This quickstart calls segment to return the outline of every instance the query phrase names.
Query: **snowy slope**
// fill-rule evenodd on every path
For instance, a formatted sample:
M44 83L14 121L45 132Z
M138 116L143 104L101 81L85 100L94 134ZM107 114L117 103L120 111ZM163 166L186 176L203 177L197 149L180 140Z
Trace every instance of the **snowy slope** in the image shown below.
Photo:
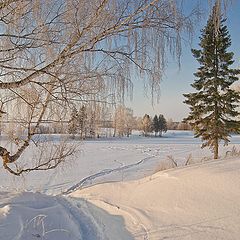
M126 228L131 234L133 239L149 239L153 240L170 239L200 239L204 240L221 239L238 240L240 235L240 159L215 162L160 172L152 176L137 181L117 183L108 183L95 186L72 193L71 197L85 199L99 208L103 209L115 217L115 215L122 217L126 223ZM106 234L109 235L111 240L132 239L122 233L118 236L111 233L111 227L108 227ZM97 219L101 219L100 215Z
M101 229L97 229L97 225L94 223L94 219L90 216L86 214L86 204L81 201L81 207L78 207L73 201L69 202L63 197L53 197L37 193L24 192L24 193L12 195L6 202L6 197L9 193L5 193L5 198L0 206L0 240L32 240L36 239L53 240L90 240L104 239L101 232Z
M67 196L49 196L38 193L25 192L21 193L14 193L0 192L0 240L32 240L36 239L53 240L143 240L179 239L181 240L194 239L210 240L214 239L238 240L240 235L240 159L232 159L231 160L217 161L181 168L164 171L142 179L128 182L110 183L102 184L76 191Z
M156 168L168 155L172 155L178 163L184 163L188 155L192 154L194 160L200 160L211 154L208 149L200 149L200 141L193 138L192 132L171 131L163 138L145 138L135 135L130 138L110 140L90 141L84 143L81 151L75 157L69 166L49 172L32 173L20 178L13 177L0 168L0 240L32 240L36 239L53 240L120 240L147 239L151 240L172 239L225 239L230 240L239 239L240 233L240 160L236 158L216 161L168 170L152 175ZM235 145L239 149L240 136L233 136L232 143L226 149L221 146L220 151L222 156ZM121 181L117 183L94 184L112 181ZM66 190L69 194L64 196L60 193ZM46 195L42 193L55 193L60 195ZM31 147L28 153L31 157ZM23 191L25 189L32 192Z

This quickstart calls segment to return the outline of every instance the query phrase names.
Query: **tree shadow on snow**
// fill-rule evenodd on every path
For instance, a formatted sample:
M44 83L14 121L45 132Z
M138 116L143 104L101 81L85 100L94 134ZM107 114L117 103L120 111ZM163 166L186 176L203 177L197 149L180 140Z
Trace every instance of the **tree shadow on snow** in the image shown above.
M125 227L124 220L121 216L112 215L105 211L81 198L72 198L64 197L60 195L56 196L51 196L39 193L27 192L19 193L12 197L9 197L9 193L5 192L0 192L0 239L9 240L15 239L18 240L31 240L35 239L54 240L132 240L134 239Z
M113 215L103 209L84 199L78 198L74 198L73 197L74 201L78 202L77 205L80 209L82 206L80 205L85 205L84 207L85 211L87 209L88 213L93 217L93 220L98 227L99 227L101 232L102 232L102 236L104 240L133 240L135 239L131 233L126 229L126 226L125 221L123 217L119 215Z

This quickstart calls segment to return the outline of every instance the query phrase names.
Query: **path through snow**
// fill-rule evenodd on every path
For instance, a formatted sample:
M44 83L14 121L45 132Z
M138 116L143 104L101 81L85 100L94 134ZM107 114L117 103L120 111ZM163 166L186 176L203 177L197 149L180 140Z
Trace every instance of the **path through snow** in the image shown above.
M95 240L104 239L103 234L95 222L93 217L90 215L84 200L78 200L78 202L71 200L71 199L59 196L53 197L37 193L24 192L11 197L0 206L0 240L32 240L36 239L51 240L83 240L88 239Z

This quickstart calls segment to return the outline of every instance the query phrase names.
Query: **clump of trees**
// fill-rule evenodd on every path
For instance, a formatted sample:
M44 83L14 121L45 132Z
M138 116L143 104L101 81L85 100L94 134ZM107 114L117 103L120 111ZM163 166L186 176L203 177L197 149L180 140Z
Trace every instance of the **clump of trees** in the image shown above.
M230 133L240 131L240 122L236 120L239 113L237 110L240 100L240 94L231 88L231 85L238 80L239 69L232 69L231 66L234 62L233 57L233 52L229 52L228 48L230 47L231 41L229 33L225 24L225 20L221 14L219 25L216 21L216 16L219 16L219 5L216 4L213 8L207 23L206 27L202 30L202 34L200 40L200 50L193 49L192 52L200 66L195 74L196 79L192 85L195 90L195 93L184 94L185 98L186 98L185 103L189 105L190 109L190 115L184 120L191 124L195 132L195 137L200 137L203 142L202 147L210 147L214 154L214 160L219 157L218 148L219 150L219 142L222 140L226 146L229 141Z
M79 110L77 110L76 106L73 107L70 116L70 118L66 123L67 132L74 138L77 136L82 140L88 138L99 138L101 134L101 130L104 126L106 119L106 112L108 109L105 105L94 103L93 104L81 105ZM111 121L109 117L107 121ZM103 114L105 114L104 116L103 118Z
M85 106L85 105L81 106L78 112L75 106L74 106L70 115L70 119L67 123L68 133L74 138L76 136L80 136L80 139L93 138L98 138L108 131L110 133L104 135L107 137L122 137L126 136L128 137L132 134L132 130L137 126L136 118L133 114L133 110L121 104L111 108L105 105L95 103L94 106L89 105Z
M165 117L161 114L160 113L158 120L158 128L153 130L156 132L157 129L161 137L163 132L167 132L167 123Z
M83 105L78 112L75 106L74 107L72 110L70 119L68 125L68 133L70 133L74 139L76 134L79 134L81 139L84 139L86 134L87 128L87 114L85 105Z
M132 133L133 128L136 126L136 117L134 117L133 112L133 110L122 105L119 105L115 110L115 112L113 118L113 125L114 131L113 135L114 137L116 136L121 137L125 136L129 137Z
M146 136L147 136L151 133L154 132L155 136L160 136L161 137L163 132L167 132L167 122L164 116L161 113L158 117L156 114L153 118L153 119L147 114L145 114L142 119L141 124L141 130L143 131L143 135Z
M143 133L145 137L149 135L152 131L152 122L151 117L147 114L146 113L143 117L141 122L142 126L141 126Z
M170 130L192 130L192 129L191 125L187 122L182 121L180 122L174 122L173 119L171 119L171 118L167 120L167 129Z

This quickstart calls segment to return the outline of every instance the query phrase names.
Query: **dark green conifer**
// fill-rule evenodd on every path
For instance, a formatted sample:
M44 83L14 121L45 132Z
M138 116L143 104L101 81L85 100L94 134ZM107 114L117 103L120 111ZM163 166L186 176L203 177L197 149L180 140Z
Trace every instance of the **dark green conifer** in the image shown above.
M185 103L190 106L190 115L184 120L189 122L195 131L195 137L201 137L203 142L202 147L208 146L213 150L215 159L218 158L219 143L222 139L226 145L229 141L230 133L239 131L239 121L236 120L238 113L236 109L240 100L239 94L231 89L231 85L238 80L237 75L240 71L236 69L231 69L230 66L234 63L233 58L233 53L227 51L231 44L230 36L222 16L220 19L220 24L217 30L216 25L216 6L214 6L206 26L202 31L202 35L200 38L200 50L193 49L192 51L193 55L199 63L200 66L195 74L196 79L192 85L195 90L195 93L183 94L186 98Z
M68 124L68 131L71 135L72 133L72 138L75 138L76 133L77 135L78 129L78 113L76 107L74 106L71 113L71 117Z
M159 134L161 137L163 132L167 132L167 122L165 118L161 113L159 116L158 123L159 121Z
M84 105L80 108L78 116L79 126L81 140L82 139L84 138L84 134L86 131L86 123L87 117L86 108Z
M157 115L155 115L153 119L152 124L154 126L152 126L154 133L155 131L155 137L159 131L159 121Z

